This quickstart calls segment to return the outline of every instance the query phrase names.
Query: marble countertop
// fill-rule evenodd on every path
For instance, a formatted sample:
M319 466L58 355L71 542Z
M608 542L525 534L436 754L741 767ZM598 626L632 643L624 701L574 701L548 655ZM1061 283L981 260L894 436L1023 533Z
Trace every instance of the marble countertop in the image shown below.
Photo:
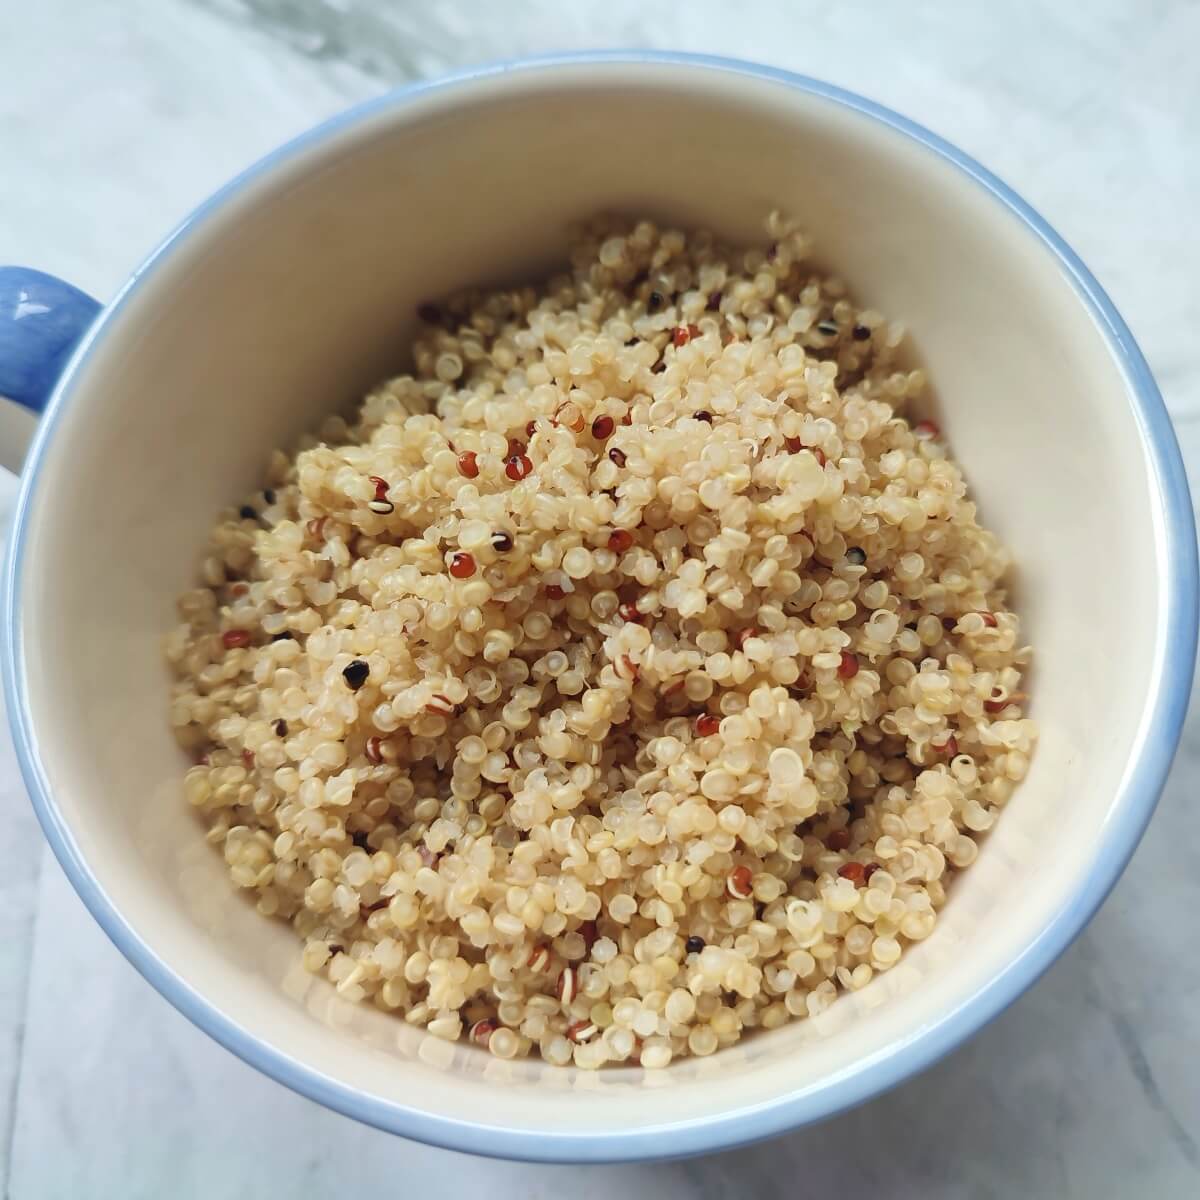
M722 0L482 3L392 0L46 0L24 5L0 5L0 259L53 271L106 299L157 239L211 189L278 142L337 110L399 82L482 60L564 48L637 45L709 51L762 60L829 79L901 110L976 155L1026 196L1067 237L1100 278L1140 339L1173 413L1193 478L1200 478L1200 241L1194 234L1200 199L1199 5L1188 0L1098 0L1085 6L1026 0L1009 3ZM323 1110L260 1076L193 1029L127 965L83 910L42 841L18 779L6 735L0 735L0 806L7 866L0 876L0 1177L10 1198L201 1198L463 1192L505 1198L807 1196L1108 1198L1200 1195L1200 984L1196 915L1200 908L1200 828L1192 804L1200 781L1200 711L1194 712L1159 811L1128 872L1087 932L1034 989L958 1053L894 1093L820 1127L742 1151L670 1165L569 1168L486 1162L395 1139Z

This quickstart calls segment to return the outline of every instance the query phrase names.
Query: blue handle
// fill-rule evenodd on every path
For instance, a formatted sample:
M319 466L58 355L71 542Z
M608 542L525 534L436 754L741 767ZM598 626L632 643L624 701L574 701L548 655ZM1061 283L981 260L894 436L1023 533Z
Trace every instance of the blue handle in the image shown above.
M102 306L83 292L51 275L25 268L0 265L0 393L39 414L43 410L71 353L95 319Z

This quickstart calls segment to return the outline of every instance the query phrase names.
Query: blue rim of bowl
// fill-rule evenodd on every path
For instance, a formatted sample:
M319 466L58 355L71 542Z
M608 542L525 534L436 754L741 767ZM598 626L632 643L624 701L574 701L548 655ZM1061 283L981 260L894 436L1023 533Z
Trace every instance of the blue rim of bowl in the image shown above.
M678 1158L742 1146L827 1118L879 1094L940 1060L1019 997L1061 954L1104 901L1139 842L1164 785L1186 715L1196 651L1198 582L1195 524L1185 470L1168 413L1143 355L1109 298L1072 249L1024 200L973 159L920 125L842 88L783 70L716 56L636 51L602 51L542 56L484 66L401 88L351 108L276 149L233 179L187 217L133 274L77 349L56 388L26 462L4 576L3 599L7 612L2 645L6 700L20 768L45 835L70 881L103 930L140 973L185 1016L244 1061L302 1095L372 1126L433 1145L500 1158L548 1162L608 1162ZM168 259L179 244L243 187L328 138L374 116L403 106L414 98L505 73L601 65L692 67L781 84L862 114L932 151L967 175L1021 221L1055 259L1097 324L1122 371L1141 431L1162 528L1160 552L1171 570L1146 719L1088 874L1072 903L1049 922L1018 958L953 1010L890 1048L813 1087L754 1106L637 1130L579 1135L475 1124L421 1112L344 1085L282 1052L241 1027L172 971L139 937L96 880L51 796L27 709L20 580L26 551L27 518L42 462L90 355L140 279Z

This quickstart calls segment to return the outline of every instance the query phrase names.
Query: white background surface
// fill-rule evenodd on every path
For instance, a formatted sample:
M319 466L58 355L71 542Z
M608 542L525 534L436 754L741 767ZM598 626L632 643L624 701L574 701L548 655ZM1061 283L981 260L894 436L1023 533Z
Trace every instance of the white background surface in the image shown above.
M1056 226L1094 269L1141 341L1173 413L1193 479L1200 468L1200 246L1194 231L1200 204L1200 4L1184 0L945 2L628 2L416 3L352 0L0 0L0 259L53 271L106 300L165 231L225 178L291 134L395 83L483 60L565 48L640 45L731 54L801 70L867 94L932 127L1000 173ZM260 1077L194 1030L135 974L92 923L42 844L4 738L0 738L0 800L5 868L0 874L0 1179L13 1199L107 1198L474 1194L496 1197L809 1197L1188 1197L1200 1194L1200 831L1194 801L1200 778L1200 714L1194 715L1158 814L1129 871L1087 933L1028 995L960 1052L894 1093L821 1127L736 1153L665 1166L565 1168L490 1163L402 1142L322 1110Z

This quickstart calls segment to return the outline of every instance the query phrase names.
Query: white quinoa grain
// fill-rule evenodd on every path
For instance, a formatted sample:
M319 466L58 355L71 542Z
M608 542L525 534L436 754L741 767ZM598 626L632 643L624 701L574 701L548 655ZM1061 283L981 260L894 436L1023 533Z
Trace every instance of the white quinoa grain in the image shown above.
M984 527L935 423L909 423L928 385L899 353L904 333L809 265L807 241L783 216L769 218L774 253L733 251L712 237L596 219L573 234L570 272L542 287L453 296L413 344L412 370L371 392L353 423L334 418L292 458L276 452L253 519L223 512L163 649L175 675L168 720L193 762L181 785L239 886L300 935L304 968L325 974L345 998L377 1004L445 1041L466 1037L481 1052L593 1069L610 1062L660 1069L677 1056L708 1056L750 1031L822 1013L841 991L859 989L933 931L953 876L967 867L1030 763L1036 737L1020 686L1030 656L1002 585L1008 556Z

